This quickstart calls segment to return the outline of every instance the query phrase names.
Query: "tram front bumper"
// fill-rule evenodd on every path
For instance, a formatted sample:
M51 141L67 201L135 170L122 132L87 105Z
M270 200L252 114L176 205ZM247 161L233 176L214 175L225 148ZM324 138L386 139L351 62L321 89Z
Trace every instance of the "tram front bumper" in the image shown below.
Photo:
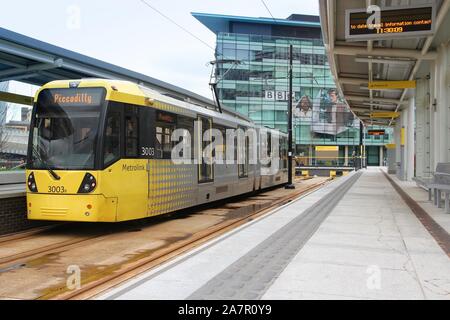
M117 219L117 198L107 198L102 195L84 195L50 194L42 194L27 192L27 209L28 219L33 220L68 221L95 222L115 222Z

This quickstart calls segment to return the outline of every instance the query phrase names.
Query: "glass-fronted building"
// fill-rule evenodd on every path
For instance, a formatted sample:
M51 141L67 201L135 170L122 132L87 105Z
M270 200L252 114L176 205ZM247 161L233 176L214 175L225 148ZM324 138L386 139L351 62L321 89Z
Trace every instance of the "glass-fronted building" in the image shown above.
M286 19L256 18L197 13L193 13L194 17L216 34L217 38L215 57L216 63L215 75L218 83L218 96L223 106L246 115L260 125L287 131L287 113L289 93L289 46L293 45L293 115L295 150L300 163L306 165L352 165L352 157L357 151L360 141L360 123L336 94L335 84L330 71L321 35L319 16L292 15ZM382 161L383 151L379 149L392 140L389 130L386 135L377 136L376 140L368 136L364 139L369 149L377 149L378 161L372 156L371 163L378 165ZM324 147L336 150L336 157L322 159L319 150Z

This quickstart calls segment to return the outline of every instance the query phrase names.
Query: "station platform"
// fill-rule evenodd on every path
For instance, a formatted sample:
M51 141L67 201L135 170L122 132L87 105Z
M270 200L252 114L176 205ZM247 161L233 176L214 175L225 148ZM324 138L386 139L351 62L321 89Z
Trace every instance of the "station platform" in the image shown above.
M344 176L261 217L161 266L139 276L97 297L97 299L119 300L136 299L216 299L221 300L234 299L450 299L450 260L447 254L399 195L380 168L370 168ZM428 196L425 191L404 183L402 187L417 198ZM446 224L447 218L443 212L441 222ZM440 213L435 212L433 219Z

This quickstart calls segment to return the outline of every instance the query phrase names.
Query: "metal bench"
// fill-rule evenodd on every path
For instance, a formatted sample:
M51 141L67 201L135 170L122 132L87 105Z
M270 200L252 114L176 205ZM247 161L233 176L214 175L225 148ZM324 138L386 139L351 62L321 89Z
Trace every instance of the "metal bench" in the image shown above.
M427 190L428 192L428 200L431 201L432 201L432 190L430 187L430 186L433 182L434 178L430 178L414 177L413 179L419 187L421 187Z
M434 197L434 204L440 208L442 207L441 200L443 192L445 196L444 203L446 213L450 213L450 163L438 163L436 169L435 173L433 174L433 178L415 178L416 183L420 186L422 186L428 189L429 197L430 202Z

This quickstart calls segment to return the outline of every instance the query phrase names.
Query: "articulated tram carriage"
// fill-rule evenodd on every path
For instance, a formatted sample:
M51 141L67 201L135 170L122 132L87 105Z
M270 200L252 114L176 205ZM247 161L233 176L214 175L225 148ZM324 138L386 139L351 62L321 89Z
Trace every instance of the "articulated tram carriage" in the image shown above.
M259 129L248 119L228 111L220 113L208 108L166 96L131 82L93 79L71 81L55 81L43 86L36 95L31 124L27 166L27 207L29 219L42 220L100 222L116 222L143 218L162 214L270 187L287 183L287 135L267 130L282 137L276 151L280 156L279 170L269 175L261 174L263 168L261 163L249 163L248 150L242 164L217 164L212 161L213 153L205 154L204 149L211 141L203 141L205 130L216 129L224 133L228 129ZM188 130L190 134L192 159L210 157L210 162L176 164L170 158L175 143L171 138L173 131L179 128ZM250 148L245 142L243 148ZM195 121L202 126L194 126Z

